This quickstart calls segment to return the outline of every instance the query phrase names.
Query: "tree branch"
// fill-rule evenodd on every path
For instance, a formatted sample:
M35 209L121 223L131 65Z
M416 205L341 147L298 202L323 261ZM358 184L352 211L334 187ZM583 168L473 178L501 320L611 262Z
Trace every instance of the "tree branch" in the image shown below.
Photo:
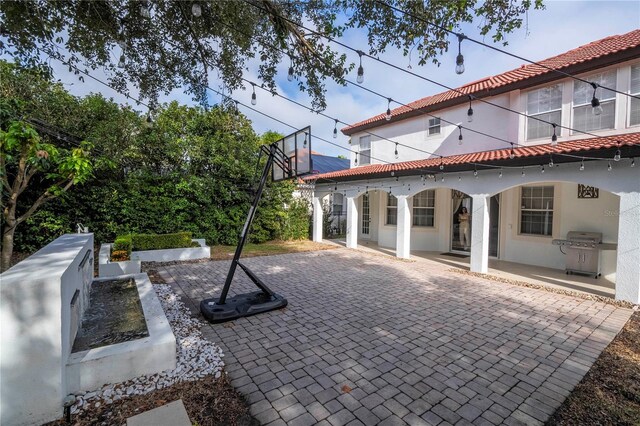
M27 219L44 203L56 197L56 195L50 194L49 191L45 191L32 205L23 215L16 219L16 226L18 225ZM73 184L73 179L70 179L63 188L61 192L66 192ZM65 181L60 181L57 185L62 183Z

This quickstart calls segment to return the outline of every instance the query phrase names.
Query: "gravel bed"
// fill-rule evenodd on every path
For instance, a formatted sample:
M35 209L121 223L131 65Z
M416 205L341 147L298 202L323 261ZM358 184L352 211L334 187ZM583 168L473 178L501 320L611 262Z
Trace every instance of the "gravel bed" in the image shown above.
M530 288L538 289L558 294L566 295L587 300L592 300L628 309L638 310L640 306L627 301L617 300L608 297L574 291L560 289L552 287L515 280L505 278L492 275L473 272L456 268L451 268L446 271L449 272L454 272L459 274L472 276L485 279L492 281L515 285Z
M200 330L202 324L200 320L191 317L189 311L179 297L172 290L168 284L154 284L153 287L158 296L177 341L177 367L173 370L167 370L160 373L138 377L121 383L104 385L101 389L76 395L76 401L71 410L72 414L81 414L86 410L110 404L128 396L141 395L182 382L199 380L207 376L212 376L216 379L220 377L224 364L222 360L223 354L221 349L204 338Z

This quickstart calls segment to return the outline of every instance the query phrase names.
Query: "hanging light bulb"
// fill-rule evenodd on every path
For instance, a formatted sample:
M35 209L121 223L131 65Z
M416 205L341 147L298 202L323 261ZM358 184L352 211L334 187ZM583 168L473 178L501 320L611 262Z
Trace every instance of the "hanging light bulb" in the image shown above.
M461 126L458 126L459 130L458 143L458 145L462 145L463 141L462 128Z
M621 157L621 153L620 149L617 149L617 150L615 154L613 159L617 162L620 161Z
M305 132L304 133L303 148L306 148L307 146L307 140L308 134L309 133Z
M635 160L632 156L631 161L630 167L633 167L631 168L635 167Z
M462 179L460 175L459 174L458 178L459 183Z
M197 18L201 16L202 12L202 11L201 7L199 3L193 3L191 11L192 11L192 15Z
M478 172L475 168L473 174L476 179L478 178Z
M355 153L355 159L354 163L357 167L358 163L358 153Z
M469 95L469 108L467 112L467 120L468 122L472 122L473 120L473 114L474 112L472 106L472 99L473 99L472 95Z
M335 192L336 191L338 190L337 185L337 183L334 188Z
M554 123L552 123L553 130L553 134L551 140L552 141L551 144L552 146L556 146L557 144L557 140L558 138L556 133L556 129L557 125Z
M509 159L514 159L515 157L514 149L513 147L513 143L511 143L511 148L509 157L511 158Z
M149 111L145 121L145 127L149 128L153 127L153 120L150 112Z
M335 120L333 132L333 138L336 139L337 137L337 125L338 121L336 118Z
M545 173L545 169L544 165L541 165L541 174L544 174Z
M148 3L147 1L143 1L140 6L140 13L142 17L146 18L150 18L150 12L149 8Z
M439 169L442 170L444 169L444 166L443 161L441 156L441 160L439 165Z
M257 103L257 101L255 89L255 85L256 84L252 83L252 90L251 103L252 105L256 105Z
M445 181L445 177L443 173L441 177L441 182L444 182Z
M608 163L607 169L608 171L612 171L612 166L610 160Z
M461 43L464 38L467 38L463 35L458 33L459 50L458 54L456 58L456 65L455 72L460 75L460 74L464 73L465 69L464 64L464 58L462 54L461 53Z
M118 68L125 68L126 61L125 58L124 52L123 52L120 57L118 65Z
M398 143L396 142L395 146L395 150L394 155L395 153L395 158L397 159L399 158L398 147Z
M500 171L498 177L500 180L503 176L503 172L501 171Z
M390 121L392 117L390 108L390 104L392 100L391 98L388 98L388 107L386 112L386 116L385 117L386 121Z
M392 177L395 176L395 172L392 170L390 173L390 174Z
M362 64L362 58L363 52L359 51L358 50L359 60L359 66L357 72L357 76L356 81L358 84L362 84L364 80L364 72Z
M288 71L287 80L291 82L294 78L294 74L293 59L291 59L291 63L289 68Z
M601 115L603 113L603 109L601 105L599 100L596 95L597 89L599 86L597 83L593 82L591 84L594 90L593 95L591 102L592 109L592 113L597 116Z
M584 158L581 162L581 164L579 168L579 171L584 171L585 167L584 162Z
M524 167L522 167L522 171L521 176L524 177L525 177L525 171Z
M352 143L352 141L351 136L348 140L348 144L351 145Z
M554 164L552 155L550 153L550 156L549 167L552 168L554 167Z

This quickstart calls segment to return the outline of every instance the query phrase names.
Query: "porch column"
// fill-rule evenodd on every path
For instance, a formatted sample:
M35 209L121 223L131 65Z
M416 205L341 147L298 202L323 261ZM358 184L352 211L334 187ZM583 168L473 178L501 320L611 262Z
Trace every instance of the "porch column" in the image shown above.
M322 242L323 236L323 215L322 202L320 197L314 196L313 199L313 242Z
M620 203L618 215L619 220L617 254L616 270L615 299L628 301L634 303L640 303L640 193L634 192L632 193L624 193L620 195Z
M397 234L396 239L396 257L400 258L409 259L410 257L410 241L411 221L410 223L411 213L408 203L408 197L400 195L396 197L397 199L397 225L396 230Z
M358 220L357 201L357 197L347 197L347 210L346 233L346 248L357 248L358 232Z
M484 273L488 273L489 235L489 206L490 198L485 195L472 195L473 202L472 221L471 249L470 270L473 272Z

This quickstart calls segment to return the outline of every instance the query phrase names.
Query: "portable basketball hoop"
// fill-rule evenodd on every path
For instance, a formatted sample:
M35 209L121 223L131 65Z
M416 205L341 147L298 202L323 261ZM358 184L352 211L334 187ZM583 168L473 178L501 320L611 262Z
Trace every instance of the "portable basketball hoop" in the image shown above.
M212 323L220 323L285 307L288 302L283 296L275 293L245 265L239 261L251 227L260 200L266 183L271 172L273 182L298 177L312 172L311 147L311 134L310 127L306 127L275 142L261 147L261 155L266 154L267 158L254 199L246 220L220 297L201 300L200 309L204 317ZM237 266L239 266L257 287L259 291L227 297Z

